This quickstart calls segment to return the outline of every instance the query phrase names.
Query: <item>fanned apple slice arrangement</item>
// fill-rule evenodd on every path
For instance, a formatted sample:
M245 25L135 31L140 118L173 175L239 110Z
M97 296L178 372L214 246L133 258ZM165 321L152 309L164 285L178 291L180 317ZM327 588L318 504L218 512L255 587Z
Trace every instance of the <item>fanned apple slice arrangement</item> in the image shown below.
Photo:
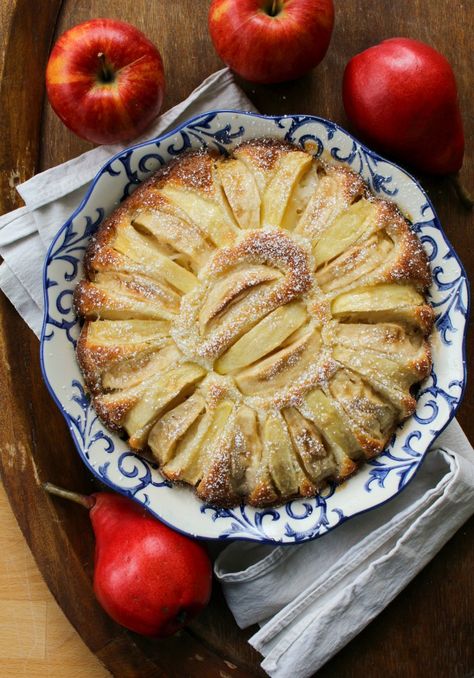
M414 386L429 374L431 362L428 339L434 314L424 295L432 279L424 249L395 204L374 197L359 176L343 165L327 166L303 150L277 140L259 139L240 144L228 158L206 151L186 153L160 170L134 192L101 226L89 244L85 259L86 278L75 288L75 310L85 320L77 346L77 356L97 414L108 428L125 434L133 450L151 450L166 478L193 486L201 499L213 505L231 506L243 501L258 507L274 505L299 496L313 496L331 480L340 482L356 471L361 462L381 452L400 421L415 411Z

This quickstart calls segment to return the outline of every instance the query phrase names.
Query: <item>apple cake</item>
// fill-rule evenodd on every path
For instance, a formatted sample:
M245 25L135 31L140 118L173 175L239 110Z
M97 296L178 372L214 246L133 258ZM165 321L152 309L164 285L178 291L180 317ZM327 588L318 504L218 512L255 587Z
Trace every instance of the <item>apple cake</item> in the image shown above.
M239 144L227 158L206 150L185 153L156 172L114 211L91 239L85 257L85 276L75 289L74 307L84 322L77 345L77 357L97 414L107 427L124 435L133 450L151 451L166 479L191 485L202 500L216 506L232 506L242 501L257 507L274 505L296 497L316 495L330 480L339 482L353 474L362 462L382 452L398 424L415 411L415 386L431 371L429 339L434 313L424 296L432 277L423 247L394 203L373 196L360 176L345 166L326 164L299 148L273 139L258 139Z

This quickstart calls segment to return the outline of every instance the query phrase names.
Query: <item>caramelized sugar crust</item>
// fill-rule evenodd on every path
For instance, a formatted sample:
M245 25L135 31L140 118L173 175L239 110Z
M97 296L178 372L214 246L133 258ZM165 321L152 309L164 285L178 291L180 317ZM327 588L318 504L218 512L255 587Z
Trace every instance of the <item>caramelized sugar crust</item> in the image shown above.
M421 244L395 205L372 195L360 177L345 166L328 166L297 147L268 138L241 143L227 159L207 151L187 153L159 170L107 218L90 241L85 258L85 277L77 286L74 297L76 312L85 320L77 346L77 356L96 411L106 426L127 436L131 448L151 451L167 479L191 485L201 499L213 505L232 506L242 501L258 507L278 504L295 497L316 495L330 480L340 482L355 472L361 463L382 451L399 423L415 410L414 386L428 375L432 366L428 339L434 315L424 295L432 280L427 258Z

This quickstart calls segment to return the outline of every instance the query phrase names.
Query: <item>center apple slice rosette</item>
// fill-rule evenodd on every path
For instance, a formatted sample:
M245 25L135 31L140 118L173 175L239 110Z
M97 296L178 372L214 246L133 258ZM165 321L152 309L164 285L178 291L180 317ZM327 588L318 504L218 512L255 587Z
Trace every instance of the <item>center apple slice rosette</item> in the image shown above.
M383 450L398 424L415 410L414 387L431 371L429 337L434 315L424 296L432 278L422 246L394 204L374 197L359 176L347 168L327 166L300 149L279 141L259 138L239 145L227 159L207 151L187 153L160 170L134 192L101 226L89 244L85 259L86 278L75 288L75 311L85 319L77 347L77 356L96 411L106 427L124 433L133 449L151 451L167 479L191 485L203 501L216 506L232 506L242 501L257 507L276 505L298 496L314 496L330 481L340 482L355 472L360 464Z

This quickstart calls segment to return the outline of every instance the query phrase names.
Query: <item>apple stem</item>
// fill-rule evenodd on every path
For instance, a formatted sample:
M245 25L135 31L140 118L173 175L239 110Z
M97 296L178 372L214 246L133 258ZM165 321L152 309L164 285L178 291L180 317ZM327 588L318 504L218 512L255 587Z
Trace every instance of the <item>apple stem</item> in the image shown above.
M462 183L459 173L454 174L448 176L454 188L458 198L465 209L470 210L474 209L474 200Z
M97 54L100 63L101 73L101 78L104 83L112 82L113 78L113 75L109 67L106 62L106 58L104 52L100 52Z
M84 507L89 510L95 505L96 501L95 497L81 494L66 490L60 487L48 482L42 484L43 489L50 494L76 502Z
M267 1L266 5L264 6L264 10L270 17L274 17L276 16L281 12L282 8L282 0L271 0L271 3Z

